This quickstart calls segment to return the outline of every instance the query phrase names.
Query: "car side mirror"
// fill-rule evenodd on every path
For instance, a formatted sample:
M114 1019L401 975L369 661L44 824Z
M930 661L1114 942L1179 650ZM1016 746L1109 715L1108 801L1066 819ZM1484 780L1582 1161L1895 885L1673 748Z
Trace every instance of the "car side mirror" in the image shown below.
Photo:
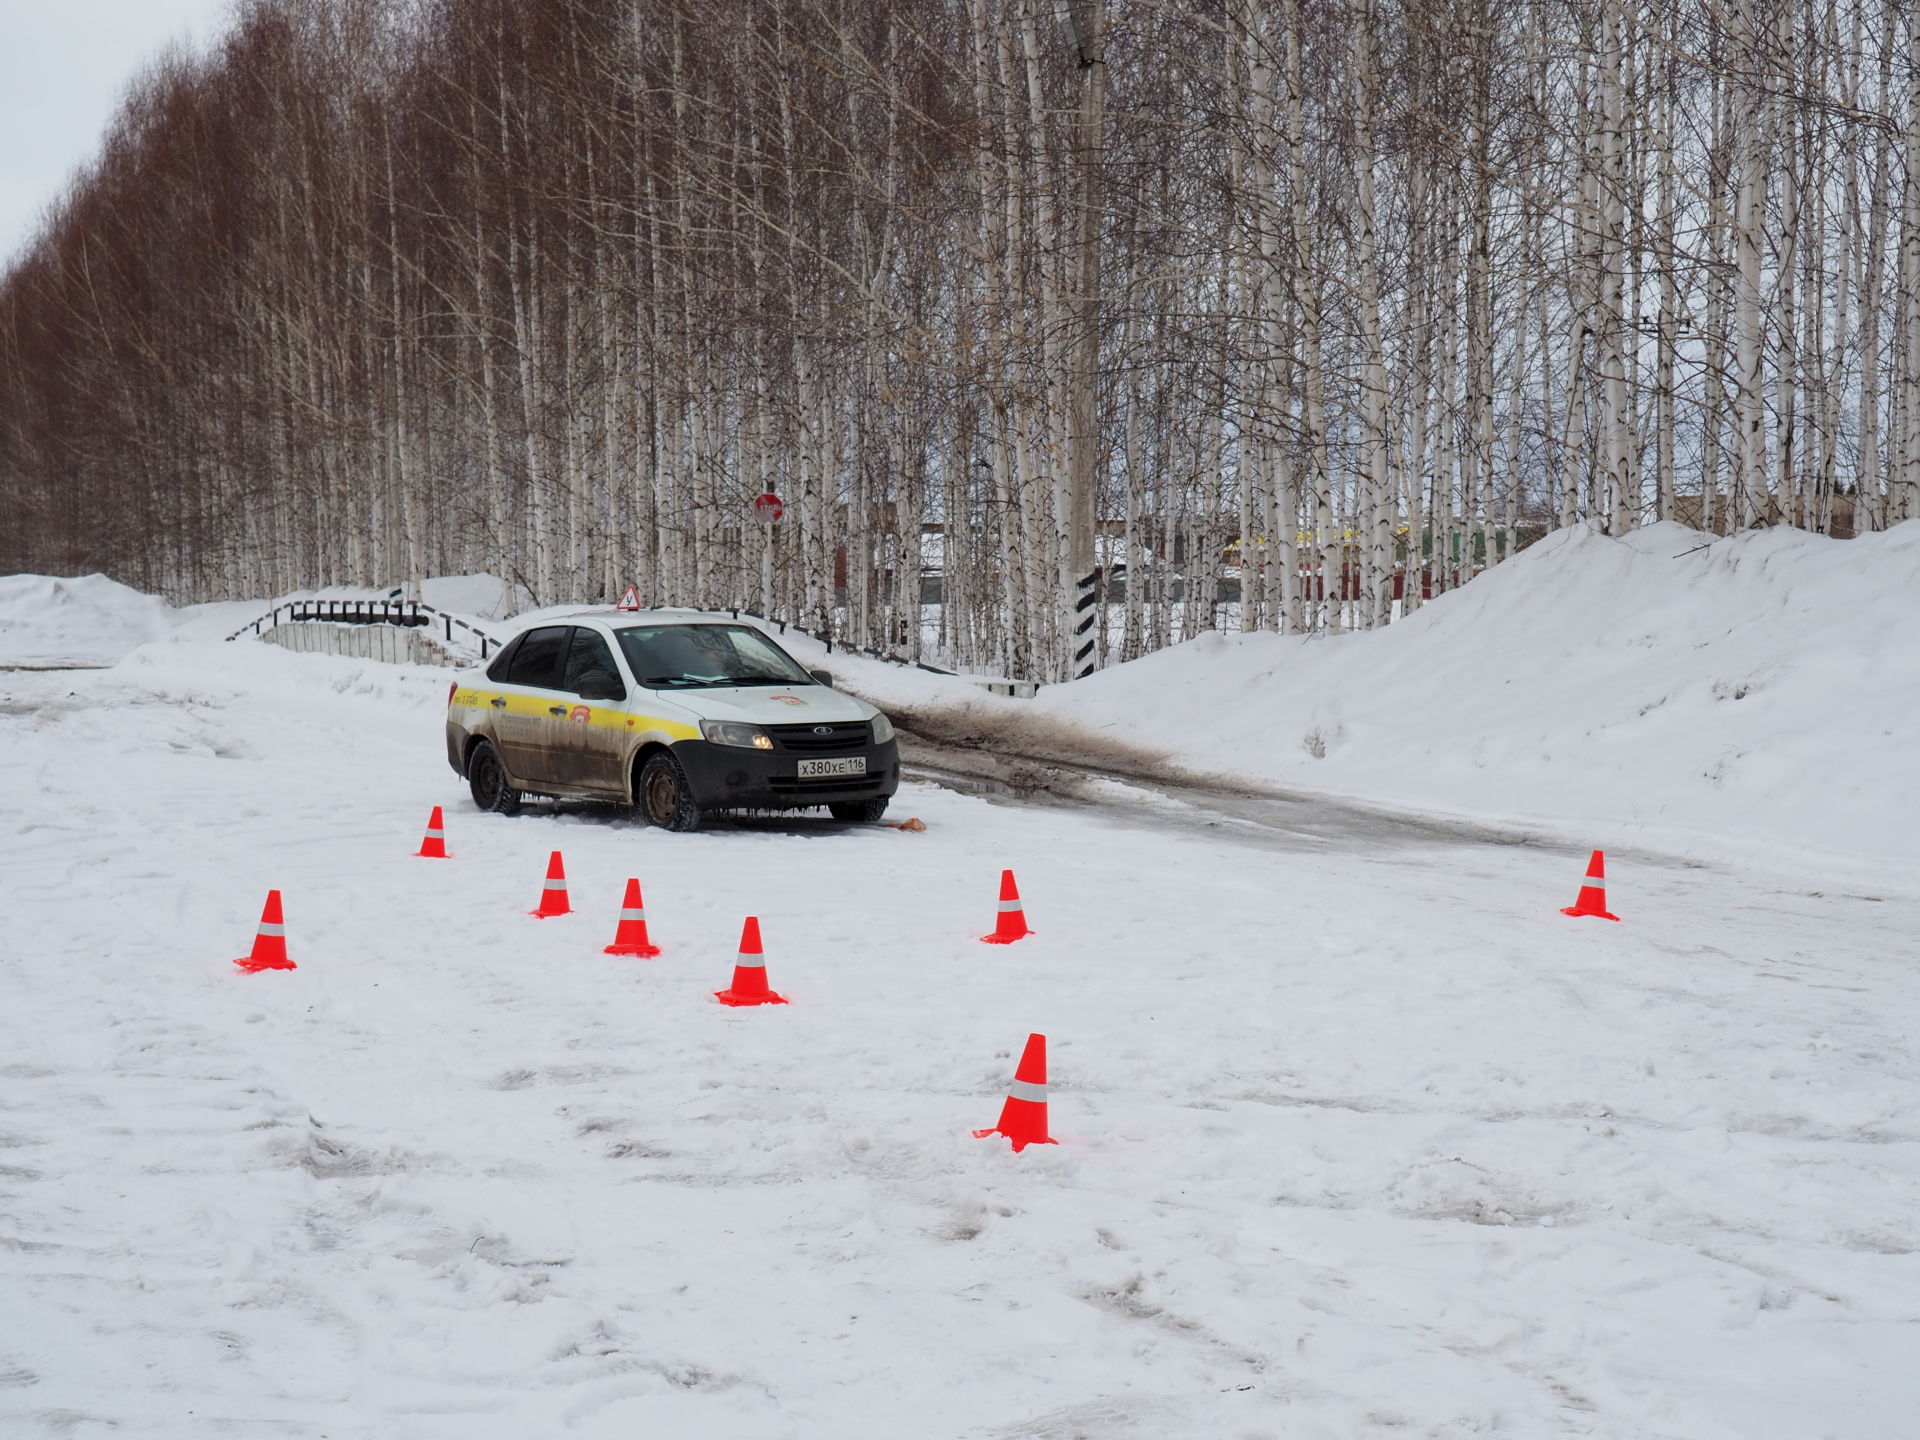
M625 688L617 678L602 671L590 672L581 679L576 693L583 700L617 701L626 699Z
M807 672L813 681L819 685L831 688L833 684L833 678L830 672L823 670L811 670Z

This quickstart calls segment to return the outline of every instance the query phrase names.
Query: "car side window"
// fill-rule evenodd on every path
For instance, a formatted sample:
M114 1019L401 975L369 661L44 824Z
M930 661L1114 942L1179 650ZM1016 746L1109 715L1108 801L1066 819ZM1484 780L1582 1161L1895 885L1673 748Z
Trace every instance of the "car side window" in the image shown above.
M573 626L535 628L524 636L508 668L507 683L541 689L558 689L565 654Z
M563 682L560 688L579 695L584 680L589 676L604 675L607 682L624 689L610 649L604 638L595 630L583 626L574 628L572 643L567 656Z
M489 679L506 683L514 659L524 638L523 633L509 641L487 668L486 673Z

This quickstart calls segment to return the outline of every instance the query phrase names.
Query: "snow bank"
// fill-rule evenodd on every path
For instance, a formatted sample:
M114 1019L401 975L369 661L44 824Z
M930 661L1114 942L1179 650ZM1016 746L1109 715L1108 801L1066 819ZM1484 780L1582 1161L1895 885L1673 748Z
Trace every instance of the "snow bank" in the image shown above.
M422 600L436 608L460 615L492 620L504 619L526 604L526 594L519 586L510 586L499 577L485 573L429 578L422 582Z
M1641 843L1723 858L1792 855L1911 871L1920 854L1920 522L1842 542L1782 528L1711 540L1673 523L1614 539L1583 529L1562 531L1387 630L1335 637L1212 634L1039 696L1034 711L1167 752L1187 767L1378 802L1534 825L1589 844Z
M0 664L35 666L112 664L142 644L166 638L174 629L176 612L164 602L97 573L76 578L18 574L0 577Z
M116 664L139 646L159 641L194 642L221 640L255 621L281 601L296 599L385 600L392 588L336 586L297 591L286 595L172 607L164 601L99 574L74 578L27 575L0 576L0 665L33 666L100 665ZM524 593L489 574L426 578L422 595L427 603L494 634L504 628L494 623L524 602Z

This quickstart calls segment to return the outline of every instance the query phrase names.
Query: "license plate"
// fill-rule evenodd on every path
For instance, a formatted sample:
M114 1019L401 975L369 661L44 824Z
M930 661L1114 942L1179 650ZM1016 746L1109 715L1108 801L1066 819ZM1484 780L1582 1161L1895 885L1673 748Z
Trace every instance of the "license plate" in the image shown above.
M798 761L798 779L840 776L866 775L866 757L862 756L804 759Z

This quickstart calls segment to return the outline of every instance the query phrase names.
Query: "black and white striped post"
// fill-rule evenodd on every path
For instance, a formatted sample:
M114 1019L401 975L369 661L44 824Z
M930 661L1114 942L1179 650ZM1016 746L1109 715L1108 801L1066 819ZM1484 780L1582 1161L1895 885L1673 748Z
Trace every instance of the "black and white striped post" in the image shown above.
M1070 665L1070 679L1086 678L1096 667L1098 586L1099 574L1097 568L1076 581L1072 633L1073 654Z
M1075 590L1072 636L1073 654L1070 669L1070 679L1085 678L1097 668L1098 619L1100 607L1113 583L1125 575L1125 564L1116 563L1108 567L1103 584L1100 570L1096 568L1078 581Z

